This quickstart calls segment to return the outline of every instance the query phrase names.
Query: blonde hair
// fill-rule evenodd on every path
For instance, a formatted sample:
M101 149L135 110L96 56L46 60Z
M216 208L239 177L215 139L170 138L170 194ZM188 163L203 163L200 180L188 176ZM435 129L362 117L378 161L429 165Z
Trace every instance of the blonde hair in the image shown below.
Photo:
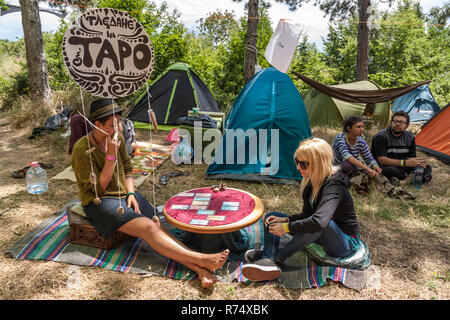
M311 201L315 202L318 196L319 192L324 180L336 172L338 168L337 168L332 165L333 157L333 152L331 147L325 140L318 138L311 138L301 142L294 154L294 160L300 158L304 161L308 161L310 166L310 173L308 177L303 178L300 189L302 194L306 187L311 182L312 190Z

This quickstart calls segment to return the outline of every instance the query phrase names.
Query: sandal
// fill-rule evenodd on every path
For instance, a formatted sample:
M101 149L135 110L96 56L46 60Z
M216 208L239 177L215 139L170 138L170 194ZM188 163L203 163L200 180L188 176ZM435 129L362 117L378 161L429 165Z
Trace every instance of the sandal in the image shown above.
M41 162L38 162L40 166L44 169L51 169L55 166L51 164L46 164Z
M173 177L182 176L186 176L190 174L190 172L185 171L185 172L178 170L177 170L173 172L169 172L164 175L160 177L160 182L162 185L166 185L169 179L169 178Z
M166 175L169 177L184 176L186 176L190 174L189 172L184 172L179 170L175 170L177 171L167 173Z
M166 185L169 179L169 177L165 175L163 176L161 176L159 180L161 181L159 182L163 185Z
M21 179L26 177L26 174L27 170L32 166L25 166L24 168L11 172L11 175L15 178ZM40 166L44 169L51 169L55 166L51 164L46 164L41 162L38 162Z
M12 172L11 173L14 178L19 178L17 179L25 178L27 170L31 167L29 166L24 167L23 169L14 171Z

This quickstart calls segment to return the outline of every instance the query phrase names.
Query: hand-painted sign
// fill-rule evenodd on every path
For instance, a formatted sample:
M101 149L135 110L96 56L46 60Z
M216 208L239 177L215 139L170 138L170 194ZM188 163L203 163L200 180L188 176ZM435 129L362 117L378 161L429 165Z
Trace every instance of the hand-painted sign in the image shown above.
M73 22L65 32L62 49L64 62L71 76L78 85L88 92L96 96L107 98L115 98L128 96L141 87L149 79L154 63L154 57L152 44L144 28L132 17L128 14L118 10L106 8L91 9L84 13Z

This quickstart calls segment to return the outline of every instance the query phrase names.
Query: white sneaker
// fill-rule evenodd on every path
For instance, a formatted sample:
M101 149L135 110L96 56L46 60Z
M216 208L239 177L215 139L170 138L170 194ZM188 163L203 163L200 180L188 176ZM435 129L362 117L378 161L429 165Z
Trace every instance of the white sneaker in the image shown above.
M261 259L264 251L260 250L252 249L245 251L244 257L247 262L252 263L256 261Z
M253 263L247 264L242 267L242 272L244 276L248 279L252 281L265 281L277 279L281 276L281 270L272 260L268 259L260 259Z

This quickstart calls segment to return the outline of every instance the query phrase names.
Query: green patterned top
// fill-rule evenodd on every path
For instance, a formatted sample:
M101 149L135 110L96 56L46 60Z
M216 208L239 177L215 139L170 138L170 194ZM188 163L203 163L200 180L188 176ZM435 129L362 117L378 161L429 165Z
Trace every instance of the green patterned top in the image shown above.
M90 181L91 171L95 173L97 183L96 185L98 198L107 197L113 197L117 198L119 194L117 174L117 168L115 168L110 182L104 191L99 182L101 172L104 166L106 155L96 148L91 154L93 170L91 168L90 156L85 152L89 149L87 136L84 136L75 143L72 153L71 160L71 164L75 174L78 190L79 197L82 206L86 206L95 199L95 190L94 186ZM119 134L119 138L121 142L118 154L119 173L120 189L120 197L125 199L126 193L125 175L132 173L131 159L126 150L125 142L123 136ZM93 147L92 142L89 146Z

